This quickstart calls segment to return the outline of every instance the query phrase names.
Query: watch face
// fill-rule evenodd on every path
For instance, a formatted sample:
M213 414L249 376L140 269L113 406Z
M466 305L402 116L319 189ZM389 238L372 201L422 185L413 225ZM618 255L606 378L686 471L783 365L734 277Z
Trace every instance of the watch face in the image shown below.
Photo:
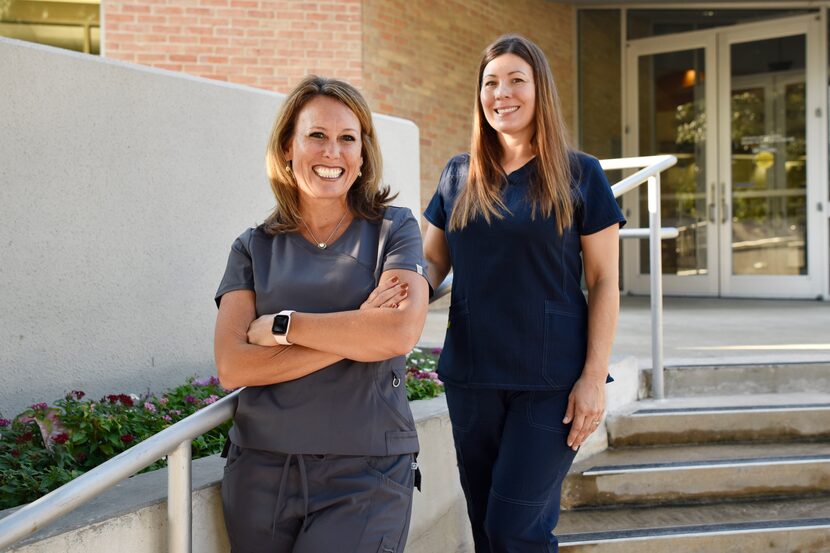
M272 327L272 333L279 335L285 335L288 329L288 325L290 320L290 315L279 315L279 314L274 317L274 321Z

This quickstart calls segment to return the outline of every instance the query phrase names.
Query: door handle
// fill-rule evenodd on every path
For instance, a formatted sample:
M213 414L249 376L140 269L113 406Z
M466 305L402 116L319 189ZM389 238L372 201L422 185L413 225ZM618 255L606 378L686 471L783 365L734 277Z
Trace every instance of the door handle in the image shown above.
M726 198L725 187L725 183L721 183L721 224L727 224L729 217L729 209Z
M714 183L710 183L710 189L709 202L707 205L707 218L710 223L716 223L716 216L715 211L717 206L715 192L716 194L716 187Z

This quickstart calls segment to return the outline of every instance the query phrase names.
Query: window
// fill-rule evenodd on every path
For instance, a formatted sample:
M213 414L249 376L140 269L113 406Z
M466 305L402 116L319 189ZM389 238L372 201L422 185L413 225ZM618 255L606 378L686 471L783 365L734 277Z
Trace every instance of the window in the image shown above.
M96 55L100 54L100 0L75 0L71 1L61 0L0 0L0 36L42 44Z

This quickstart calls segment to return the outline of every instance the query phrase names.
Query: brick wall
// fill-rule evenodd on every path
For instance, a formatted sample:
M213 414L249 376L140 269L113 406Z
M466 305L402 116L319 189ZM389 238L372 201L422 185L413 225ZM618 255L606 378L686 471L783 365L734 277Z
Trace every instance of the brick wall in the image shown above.
M296 0L106 0L102 3L104 53L106 57L287 93L305 74L315 73L347 79L357 86L361 86L361 0L300 1Z
M566 122L573 122L573 88L575 76L573 61L573 12L570 6L543 0L519 0L509 3L481 0L474 2L463 0L363 0L363 89L373 110L410 119L419 126L421 147L421 195L424 208L434 192L441 171L447 160L455 154L469 149L471 115L477 89L476 72L482 50L499 35L517 31L535 41L545 52L551 64L560 94Z
M587 152L601 158L619 157L621 153L621 127L622 121L621 88L620 17L619 10L581 10L580 17L579 57L581 74L580 95L581 147Z

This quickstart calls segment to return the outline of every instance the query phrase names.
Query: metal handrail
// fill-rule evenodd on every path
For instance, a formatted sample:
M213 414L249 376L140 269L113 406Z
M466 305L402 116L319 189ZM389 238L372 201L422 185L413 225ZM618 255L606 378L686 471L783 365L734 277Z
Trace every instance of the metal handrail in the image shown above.
M664 398L663 335L662 251L661 240L678 237L678 230L672 227L662 228L660 206L660 173L677 164L677 158L673 155L657 155L653 156L599 160L603 170L630 169L641 169L612 186L612 191L617 198L647 182L649 225L646 235L646 229L624 229L620 231L621 238L649 239L650 282L652 370L652 395L658 399Z
M239 389L85 473L66 484L0 520L0 548L4 548L29 536L61 516L86 503L101 493L165 456L168 460L168 552L173 553L190 553L192 548L191 529L192 507L191 440L227 421L235 412ZM662 271L660 240L677 236L677 229L660 227L660 173L677 163L677 158L671 155L604 160L600 162L604 170L645 167L611 187L616 198L648 181L649 226L651 278L653 388L655 397L663 398L662 351ZM451 273L435 291L431 303L450 292L453 278ZM621 237L645 238L644 229L621 230Z

